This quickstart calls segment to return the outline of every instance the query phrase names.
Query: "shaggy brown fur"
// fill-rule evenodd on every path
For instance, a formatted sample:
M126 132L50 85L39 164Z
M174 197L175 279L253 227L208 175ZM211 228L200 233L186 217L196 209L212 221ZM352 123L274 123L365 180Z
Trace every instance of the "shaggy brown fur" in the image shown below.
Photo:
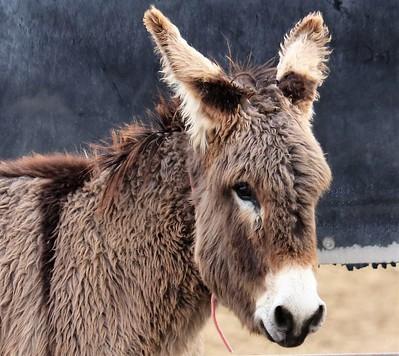
M298 97L309 106L316 96L314 91L310 96L303 76L283 73L281 82L276 81L277 70L268 66L241 68L234 66L228 74L183 42L177 29L155 8L145 14L145 23L161 53L164 72L177 97L168 103L163 99L157 109L152 125L132 124L114 133L110 144L95 148L88 158L65 155L35 156L0 164L0 355L164 355L195 354L199 351L196 338L209 313L209 289L224 304L230 308L252 332L263 333L254 318L255 299L268 273L291 263L314 264L316 255L315 208L319 195L329 186L330 172L320 148L311 131L308 115L296 101ZM253 211L242 210L234 197L234 188L241 182L248 184L256 201ZM302 33L308 26L305 21L296 26L295 34ZM322 20L309 17L308 21L322 24Z
M131 124L120 130L113 131L111 144L97 145L92 145L95 155L95 165L92 167L98 167L100 171L105 170L109 170L109 175L103 196L102 207L105 208L113 203L127 175L133 168L137 161L137 157L145 151L150 151L149 157L153 156L165 132L182 132L184 129L182 121L178 111L179 102L175 100L168 102L161 96L159 102L155 109L155 114L150 113L148 118L152 125L146 126L140 123ZM148 165L152 164L148 161Z
M43 279L43 290L45 302L47 303L49 294L51 276L53 268L53 256L54 240L56 236L62 206L69 193L72 193L82 186L85 180L90 179L91 164L89 160L82 157L58 154L49 156L35 155L31 157L24 157L15 161L7 162L0 162L0 176L11 178L15 178L23 176L35 178L45 178L48 182L43 182L41 194L39 199L40 201L43 252L41 264Z

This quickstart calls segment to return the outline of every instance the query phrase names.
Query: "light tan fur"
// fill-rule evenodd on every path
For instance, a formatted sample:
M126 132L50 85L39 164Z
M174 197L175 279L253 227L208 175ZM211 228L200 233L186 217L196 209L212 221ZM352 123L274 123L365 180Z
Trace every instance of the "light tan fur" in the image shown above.
M331 51L327 46L331 39L328 29L325 25L323 18L320 12L309 13L305 18L298 22L290 32L286 34L279 53L280 60L277 66L277 80L281 80L286 74L292 72L297 73L315 82L314 96L307 101L299 105L305 118L310 119L312 115L312 103L317 97L317 93L316 88L321 85L326 78L328 73L327 62Z
M181 110L186 122L187 127L194 148L204 151L207 145L207 132L216 126L216 122L212 122L212 118L205 114L201 106L201 99L194 89L192 84L197 80L201 80L205 81L219 76L223 73L221 68L190 46L187 43L181 36L177 27L157 9L153 7L149 10L147 10L144 16L144 23L147 29L151 34L157 49L161 55L161 59L163 75L164 80L172 87L176 94L181 99L182 105Z

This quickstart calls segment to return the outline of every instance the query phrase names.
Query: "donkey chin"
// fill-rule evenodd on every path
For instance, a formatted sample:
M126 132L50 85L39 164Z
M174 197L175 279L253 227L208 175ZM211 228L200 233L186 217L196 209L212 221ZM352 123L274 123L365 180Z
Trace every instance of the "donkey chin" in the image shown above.
M301 345L309 333L313 333L318 330L325 320L326 314L326 306L319 296L317 290L317 283L313 271L311 267L295 267L291 266L283 269L277 273L268 276L266 283L266 292L259 297L256 302L255 320L261 332L267 336L270 341L275 342L281 346L286 347L295 347Z

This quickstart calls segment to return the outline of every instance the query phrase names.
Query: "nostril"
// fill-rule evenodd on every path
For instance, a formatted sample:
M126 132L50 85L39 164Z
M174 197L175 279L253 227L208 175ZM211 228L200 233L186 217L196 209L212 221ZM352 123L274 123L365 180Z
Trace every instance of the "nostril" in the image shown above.
M288 334L293 329L294 323L293 316L290 311L285 308L282 306L278 306L275 308L274 315L275 321L278 327L285 330Z
M311 318L311 323L309 323L313 326L319 326L324 316L325 312L325 306L321 304L317 310L313 315Z

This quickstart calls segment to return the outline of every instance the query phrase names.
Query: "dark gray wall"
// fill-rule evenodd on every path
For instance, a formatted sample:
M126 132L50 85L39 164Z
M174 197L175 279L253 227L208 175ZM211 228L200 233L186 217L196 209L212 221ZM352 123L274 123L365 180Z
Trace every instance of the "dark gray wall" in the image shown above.
M226 38L231 42L233 53L243 59L252 51L254 62L261 63L276 55L279 42L284 34L299 18L314 10L321 10L333 35L330 77L321 91L321 101L316 105L315 132L328 156L335 178L331 193L322 201L319 218L320 236L334 235L340 245L376 243L385 245L399 237L399 97L398 93L399 73L399 2L395 0L340 1L264 0L231 1L225 0L170 1L118 0L0 0L0 158L11 158L34 151L43 152L81 149L82 144L104 137L111 127L130 120L152 106L158 84L158 61L152 52L152 45L142 24L143 13L152 2L172 18L188 41L205 54L225 64Z

